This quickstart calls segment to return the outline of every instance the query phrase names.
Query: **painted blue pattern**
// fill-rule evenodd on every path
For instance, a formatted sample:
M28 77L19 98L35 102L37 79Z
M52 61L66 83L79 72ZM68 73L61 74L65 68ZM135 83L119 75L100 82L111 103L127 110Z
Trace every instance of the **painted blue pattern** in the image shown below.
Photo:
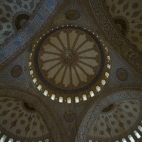
M53 12L56 7L60 5L64 0L44 0L44 1L36 16L32 19L31 23L16 36L9 44L4 47L0 49L0 64L2 64L14 54L24 48L25 43L27 43L29 39L33 37L38 31L47 20L48 22L49 17Z

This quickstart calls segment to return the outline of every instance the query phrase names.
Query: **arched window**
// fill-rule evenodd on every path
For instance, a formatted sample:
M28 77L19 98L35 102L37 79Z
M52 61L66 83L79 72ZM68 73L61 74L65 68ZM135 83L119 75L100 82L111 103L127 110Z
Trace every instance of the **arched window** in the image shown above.
M11 137L8 142L13 142L13 139Z
M69 96L67 99L67 103L71 103L71 98Z
M105 80L101 80L101 84L104 85L106 84L106 81Z
M62 103L63 101L63 97L59 97L59 102Z
M30 73L30 75L33 75L33 70L31 70Z
M49 139L45 139L45 142L49 142Z
M135 136L139 139L141 137L139 133L135 130L134 132Z
M90 91L90 96L92 97L96 96L95 95L93 91Z
M5 141L7 137L6 135L3 135L0 140L0 142L5 142Z
M110 56L107 56L107 59L110 60Z
M109 64L107 64L107 68L110 69L111 67L111 65Z
M48 92L46 89L43 94L46 96L47 96Z
M29 66L33 65L32 64L32 62L29 62Z
M40 85L38 85L37 89L38 87L38 90L41 90L42 86Z
M107 78L109 77L109 73L107 72L105 72L106 79Z
M87 97L85 93L84 95L82 95L84 101L88 100L87 99Z
M36 77L35 79L34 77L33 82L36 83L37 81Z
M125 138L124 139L123 137L122 142L127 142Z
M130 135L128 135L128 137L131 142L135 142L134 138Z
M96 86L97 93L98 92L102 89L98 86Z
M79 97L77 95L75 98L75 103L79 103Z
M138 126L138 128L142 133L142 127L140 126Z
M55 94L52 94L51 97L52 100L55 100Z

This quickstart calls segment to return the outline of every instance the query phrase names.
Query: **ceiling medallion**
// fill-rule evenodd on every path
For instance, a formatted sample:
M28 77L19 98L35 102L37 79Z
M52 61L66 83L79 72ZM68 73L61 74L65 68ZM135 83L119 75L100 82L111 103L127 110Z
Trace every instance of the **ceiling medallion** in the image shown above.
M19 65L14 65L11 70L11 75L13 78L17 78L21 76L22 74L22 67Z
M70 103L74 102L77 103L82 100L86 100L90 97L96 96L97 92L101 91L102 86L104 86L109 75L110 65L110 56L108 55L108 51L104 44L99 37L87 30L77 26L70 26L66 26L58 27L48 32L41 37L33 46L30 56L30 60L29 64L30 68L30 73L33 79L33 81L37 86L38 90L42 91L45 96L49 96L52 100L56 100L62 103L65 102Z
M119 79L117 80L124 81L128 80L129 75L128 74L127 70L126 70L123 68L119 68L118 70L117 68L116 74L117 78Z
M69 10L65 13L65 17L69 20L75 20L79 18L80 18L80 13L76 10Z

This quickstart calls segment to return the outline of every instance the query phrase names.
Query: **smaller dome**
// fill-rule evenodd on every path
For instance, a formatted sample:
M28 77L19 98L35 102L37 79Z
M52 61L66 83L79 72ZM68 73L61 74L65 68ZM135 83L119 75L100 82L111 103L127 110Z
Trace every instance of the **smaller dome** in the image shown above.
M29 142L36 140L36 141L43 140L47 139L49 135L49 132L44 121L33 105L27 102L24 102L14 98L6 97L2 97L1 95L0 100L0 122L1 134L3 135L1 139L9 139L9 141L7 142L14 142L11 140L15 140L14 141L19 139L19 141L23 140L23 138Z

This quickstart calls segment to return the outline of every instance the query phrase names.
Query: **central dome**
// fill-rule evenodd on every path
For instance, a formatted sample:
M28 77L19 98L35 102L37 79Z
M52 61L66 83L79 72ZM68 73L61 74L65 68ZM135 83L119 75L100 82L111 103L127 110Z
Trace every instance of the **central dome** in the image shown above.
M57 28L49 32L41 39L33 50L32 62L34 62L34 66L33 71L39 79L38 83L45 89L49 91L53 94L57 93L58 94L69 95L81 93L89 89L95 84L100 84L100 78L105 75L104 71L105 69L105 65L107 53L102 44L96 36L92 33L83 28L72 26L67 26L63 27Z

